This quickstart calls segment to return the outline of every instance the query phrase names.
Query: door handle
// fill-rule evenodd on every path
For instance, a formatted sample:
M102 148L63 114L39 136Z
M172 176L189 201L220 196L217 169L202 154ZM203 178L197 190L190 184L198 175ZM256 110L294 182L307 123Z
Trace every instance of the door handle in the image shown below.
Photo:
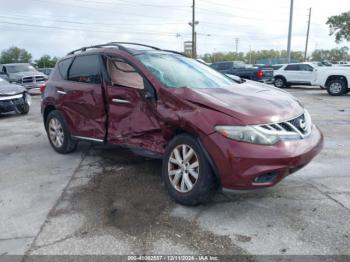
M67 93L67 92L59 90L57 90L57 93L61 95L66 95Z
M127 104L131 104L131 102L127 100L121 99L120 99L114 98L116 99L112 99L113 104L114 103Z

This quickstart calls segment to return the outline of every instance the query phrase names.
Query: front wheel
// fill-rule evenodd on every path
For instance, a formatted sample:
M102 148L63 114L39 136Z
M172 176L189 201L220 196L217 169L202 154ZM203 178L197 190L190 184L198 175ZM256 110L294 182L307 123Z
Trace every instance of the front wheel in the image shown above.
M177 202L183 205L192 206L205 203L209 201L215 192L216 186L216 180L213 174L212 170L204 153L196 139L189 135L185 134L178 135L169 144L164 157L163 162L162 175L166 186L171 197Z
M327 91L329 95L334 96L339 96L343 95L347 93L348 89L345 82L344 81L340 79L336 79L329 82L327 86Z
M55 110L50 112L47 118L46 123L46 129L49 140L51 145L54 149L57 152L61 154L66 154L71 152L75 150L76 148L77 143L76 142L72 140L69 130L64 118L60 112Z

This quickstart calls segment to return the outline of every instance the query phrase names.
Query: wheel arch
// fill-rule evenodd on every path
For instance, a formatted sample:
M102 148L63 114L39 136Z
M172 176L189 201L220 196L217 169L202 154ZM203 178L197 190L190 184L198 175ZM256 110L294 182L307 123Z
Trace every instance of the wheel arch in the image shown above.
M342 75L332 75L328 77L326 81L325 86L328 87L329 83L334 80L341 80L345 82L346 86L346 88L349 88L348 81L346 77Z
M213 159L210 154L201 141L200 135L198 134L193 130L188 130L181 128L177 128L174 133L173 138L177 136L182 134L186 134L191 136L196 140L204 154L210 166L215 177L220 185L221 185L221 181L218 169Z
M285 82L287 82L287 78L286 80L285 76L281 75L277 75L273 77L276 79L276 78L280 78L284 79Z
M43 115L44 124L45 124L48 116L50 112L54 111L55 109L56 111L56 107L52 105L47 105L44 110Z

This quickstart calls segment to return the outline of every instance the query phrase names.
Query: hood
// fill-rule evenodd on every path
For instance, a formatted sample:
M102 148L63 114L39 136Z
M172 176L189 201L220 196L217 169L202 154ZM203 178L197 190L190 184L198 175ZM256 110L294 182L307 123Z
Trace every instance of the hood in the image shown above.
M257 82L248 81L242 84L238 84L230 87L220 88L195 89L183 88L181 96L182 97L189 101L231 116L239 120L244 124L248 125L257 124L262 124L280 122L291 119L302 114L304 110L299 101L295 98L286 92Z
M19 85L11 84L3 84L5 85L0 85L0 96L10 95L14 95L25 92L26 90L25 88Z
M21 72L13 73L9 74L9 77L12 79L19 79L24 77L41 76L46 77L44 78L48 77L44 74L40 72L36 71L24 71L26 72Z

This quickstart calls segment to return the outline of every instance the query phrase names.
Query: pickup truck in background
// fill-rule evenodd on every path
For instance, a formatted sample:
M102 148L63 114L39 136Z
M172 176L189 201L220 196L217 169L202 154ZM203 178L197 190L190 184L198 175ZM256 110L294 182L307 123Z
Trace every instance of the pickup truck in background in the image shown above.
M274 85L279 88L287 87L293 85L309 85L319 86L322 88L327 88L328 93L333 96L338 96L347 94L350 90L349 88L350 76L350 68L346 67L319 67L312 63L297 63L285 65L278 70L274 71L274 76L275 80Z
M27 63L13 63L11 64L4 64L0 65L0 75L5 79L11 83L18 84L24 86L28 90L34 89L38 89L45 84L49 77L43 73L39 72L31 65Z
M261 69L257 67L250 67L246 64L244 62L238 61L226 61L224 62L216 62L211 65L212 68L224 74L226 74L238 76L242 78L261 82L268 83L272 83L273 81L273 70L269 68L267 69Z

